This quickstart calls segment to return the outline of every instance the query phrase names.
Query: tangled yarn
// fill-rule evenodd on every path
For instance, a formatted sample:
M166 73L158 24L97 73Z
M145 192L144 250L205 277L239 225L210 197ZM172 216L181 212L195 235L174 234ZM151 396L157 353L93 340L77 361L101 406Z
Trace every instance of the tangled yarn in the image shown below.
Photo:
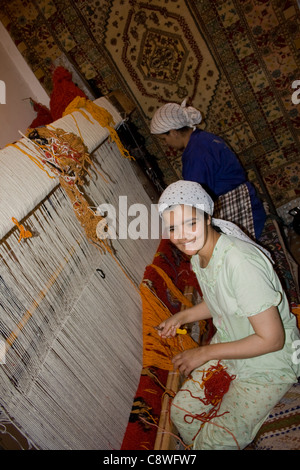
M35 145L37 149L37 155L39 158L39 162L57 175L61 184L68 196L72 204L76 216L86 233L87 238L103 250L111 251L109 241L105 235L99 234L99 223L103 220L102 216L95 214L85 196L82 186L84 185L86 174L89 173L89 167L93 164L86 147L81 138L74 134L65 131L61 129L52 130L47 128L42 128L29 131L28 137ZM106 227L102 225L103 232Z
M19 224L19 223L16 218L12 217L12 219L13 223L17 226L20 232L18 242L20 243L21 240L24 239L32 237L32 233L28 230L26 230L24 226Z
M65 116L75 111L79 111L82 115L92 123L89 117L84 110L88 111L97 122L103 127L107 128L110 134L111 139L115 142L122 156L130 159L134 159L123 145L114 127L114 121L112 115L104 108L100 107L91 101L83 97L77 96L73 100L67 107L62 115Z
M92 163L85 145L81 139L75 134L59 129L52 130L45 127L28 131L27 136L35 145L41 163L49 169L59 177L70 183L83 185L84 181L84 177L89 167Z
M16 143L9 144L28 156L36 165L47 173L50 178L54 178L53 173L58 176L61 185L68 195L73 207L75 215L84 229L88 240L98 247L104 253L108 251L135 289L139 292L138 288L115 256L111 241L107 234L108 229L106 219L92 210L95 205L88 201L82 187L85 182L85 178L87 173L89 174L89 167L93 164L86 147L81 137L61 129L55 129L53 126L53 130L49 128L29 129L24 141L20 141L21 147ZM26 138L34 145L36 152L32 155L32 145L29 149L26 144ZM49 174L47 169L52 170Z
M201 388L204 388L205 399L200 400L206 405L210 404L214 406L219 405L223 397L228 390L231 382L235 377L235 375L230 376L226 371L224 366L222 366L219 361L216 366L211 366L208 370L203 373L203 377L202 381Z
M221 417L225 414L229 413L229 411L225 411L218 415L222 401L224 395L228 392L230 384L235 378L235 375L230 376L226 371L226 369L219 361L216 366L212 366L203 372L201 385L198 381L200 388L204 388L204 394L205 398L201 398L193 395L189 389L181 389L181 390L189 393L193 399L197 399L206 405L212 405L210 409L206 412L205 411L199 414L192 414L187 411L184 417L184 421L189 424L196 419L201 423L199 429L193 438L194 441L205 424L210 422L215 418ZM238 449L239 445L237 440L231 431L219 425L213 420L212 424L220 427L230 434L236 442ZM192 377L187 380L194 380Z

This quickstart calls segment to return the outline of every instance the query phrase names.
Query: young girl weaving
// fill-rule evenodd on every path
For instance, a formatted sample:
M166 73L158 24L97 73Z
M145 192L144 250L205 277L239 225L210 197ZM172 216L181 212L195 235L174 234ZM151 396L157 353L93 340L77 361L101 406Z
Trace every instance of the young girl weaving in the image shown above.
M182 251L191 256L191 264L203 293L203 302L193 307L175 314L159 325L161 336L167 338L175 336L177 328L183 327L187 323L212 318L216 331L211 344L184 351L173 358L174 368L188 377L172 402L171 417L185 443L195 449L213 449L224 450L243 449L251 442L272 408L296 381L300 373L300 365L293 362L293 341L300 339L294 315L290 312L288 302L267 253L246 236L237 226L229 222L213 218L213 201L200 184L189 181L178 181L167 187L160 198L158 207L171 241ZM214 400L209 400L203 379L212 375L221 377Z

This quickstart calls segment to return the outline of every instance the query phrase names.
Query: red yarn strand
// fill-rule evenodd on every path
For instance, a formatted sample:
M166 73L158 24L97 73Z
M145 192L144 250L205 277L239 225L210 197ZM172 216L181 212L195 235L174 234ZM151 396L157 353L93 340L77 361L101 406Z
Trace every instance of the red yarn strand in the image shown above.
M184 415L184 421L188 424L192 424L195 419L199 420L201 423L200 427L193 439L193 442L201 430L206 423L210 423L212 419L217 418L229 413L228 411L218 414L222 401L223 397L229 389L231 382L235 379L236 375L229 375L224 366L219 363L215 366L212 366L208 369L203 371L202 380L201 384L193 379L192 377L189 379L199 384L200 388L204 388L204 394L205 398L201 398L193 395L189 389L181 389L181 391L188 392L193 399L197 399L207 406L212 404L212 408L208 412L204 412L200 414L192 414L188 412ZM230 431L216 423L211 423L223 429L230 434L231 434L239 449L238 443L234 435ZM186 411L176 405L175 406L183 411Z

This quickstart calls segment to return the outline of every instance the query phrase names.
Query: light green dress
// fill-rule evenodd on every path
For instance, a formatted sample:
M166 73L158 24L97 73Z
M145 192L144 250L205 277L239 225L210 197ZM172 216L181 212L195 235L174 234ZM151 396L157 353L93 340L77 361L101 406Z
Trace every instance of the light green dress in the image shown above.
M174 399L172 409L172 418L186 443L197 449L230 449L243 448L250 443L269 412L297 379L300 374L300 364L292 360L295 349L295 341L300 339L295 317L290 311L286 296L270 261L259 249L234 237L221 234L214 249L213 254L206 268L200 268L198 255L193 256L191 262L203 294L204 299L212 315L214 324L217 330L212 342L226 342L238 340L255 333L247 317L266 311L270 306L277 306L285 330L286 340L282 350L249 359L223 360L222 364L227 367L227 372L236 376L223 400L219 414L226 411L226 414L204 425L203 429L197 435L201 422L191 418L209 409L193 396L203 397L203 391L200 387L203 369L209 367L211 363L201 366L201 371L193 371L193 381L187 381ZM187 411L191 415L187 420Z

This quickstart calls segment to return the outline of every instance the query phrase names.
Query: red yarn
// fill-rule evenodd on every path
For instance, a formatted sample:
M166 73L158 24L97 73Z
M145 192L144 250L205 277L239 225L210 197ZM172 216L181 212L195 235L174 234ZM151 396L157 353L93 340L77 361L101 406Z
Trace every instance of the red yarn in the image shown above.
M201 387L204 385L204 391L205 399L200 400L206 405L210 405L217 406L221 401L226 392L228 391L231 381L235 379L235 375L230 376L226 371L224 367L218 362L217 366L212 366L206 371L203 380Z
M47 125L62 117L63 113L69 104L78 96L87 98L85 93L72 82L72 74L61 65L54 70L52 77L53 85L53 90L50 97L50 109L43 105L31 99L34 109L38 114L29 127L31 128L35 128Z
M75 97L79 96L87 98L86 94L72 82L72 74L62 66L58 66L54 71L52 76L53 86L53 90L50 99L50 108L52 117L54 121L62 117L63 113L67 107L73 100Z
M185 421L191 423L196 418L204 424L214 418L222 416L228 412L226 411L219 415L217 414L221 405L222 399L226 392L228 391L231 381L235 379L235 375L230 376L226 371L224 366L220 365L220 360L216 366L211 366L208 370L203 371L202 382L200 386L202 389L204 386L204 391L205 399L193 395L189 389L183 389L180 391L185 391L190 393L191 397L199 400L206 405L212 405L212 408L207 413L205 412L195 415L187 413L184 418ZM187 421L190 417L192 421Z
M223 396L226 394L229 388L231 381L235 379L235 375L230 376L226 371L224 366L220 365L220 360L216 366L211 366L208 370L203 371L202 382L200 386L202 389L204 386L204 391L205 399L193 395L189 389L181 389L181 391L185 391L190 393L191 397L199 400L206 405L213 405L208 412L203 412L200 414L194 414L186 413L184 417L184 422L191 424L196 419L202 423L192 440L196 440L195 439L201 430L204 424L210 422L213 418L217 418L229 413L228 411L218 414L221 404ZM230 434L231 434L236 443L238 448L240 447L234 435L230 431L214 422L213 424L220 427Z
M29 127L32 128L41 127L39 126L44 126L53 122L53 119L50 110L44 105L35 101L31 98L31 104L33 104L33 110L37 112L37 116L36 117L32 122Z

